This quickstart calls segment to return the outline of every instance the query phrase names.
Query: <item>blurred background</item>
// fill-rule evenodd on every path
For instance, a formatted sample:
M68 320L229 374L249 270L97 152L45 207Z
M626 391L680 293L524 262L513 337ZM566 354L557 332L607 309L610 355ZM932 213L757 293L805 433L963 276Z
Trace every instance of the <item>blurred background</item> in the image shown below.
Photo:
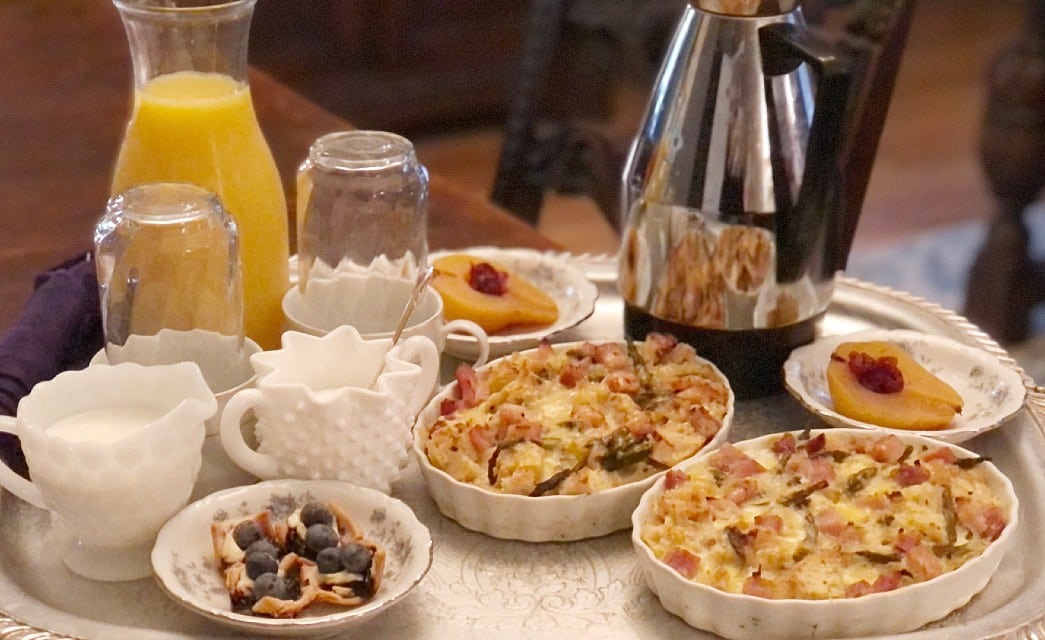
M413 139L423 164L517 213L567 250L577 253L614 254L620 240L614 225L619 169L642 114L667 42L686 0L312 0L306 3L261 0L256 9L250 52L252 63L359 127L395 131ZM1045 313L1038 307L1045 295L1045 237L1045 205L1030 207L1045 175L1045 0L917 0L847 271L856 277L904 290L965 314L1003 344L1014 344L1045 331ZM538 168L520 203L518 184L504 192L504 170L497 170L506 138L518 145L520 95L532 136L514 160ZM896 6L892 0L800 0L809 21L836 30L862 8ZM527 28L542 35L535 54Z
M357 126L395 131L414 140L423 163L481 193L491 193L505 129L509 102L520 74L525 26L532 3L515 0L314 0L304 3L261 0L256 8L250 52L252 62ZM982 171L978 145L989 63L1021 30L1027 9L1019 0L920 0L916 9L856 239L857 249L881 246L918 231L992 215L996 207ZM541 111L557 119L595 125L625 143L636 130L665 42L685 0L575 0L565 3L570 13L541 102ZM574 252L615 252L618 237L590 197L564 195L549 190L540 211L539 229ZM811 19L818 19L831 2L804 2Z

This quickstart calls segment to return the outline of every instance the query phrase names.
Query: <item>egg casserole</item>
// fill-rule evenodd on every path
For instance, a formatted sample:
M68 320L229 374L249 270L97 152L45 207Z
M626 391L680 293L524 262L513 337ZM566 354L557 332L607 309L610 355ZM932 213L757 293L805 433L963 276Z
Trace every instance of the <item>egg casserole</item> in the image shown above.
M720 430L733 399L725 378L714 366L697 356L693 348L668 336L652 334L643 342L578 343L554 348L545 342L535 350L509 355L475 371L466 366L458 370L456 396L445 400L424 444L424 453L432 464L459 481L498 492L530 496L587 494L646 478L696 454Z
M641 539L659 560L688 579L728 592L764 597L819 600L854 597L896 589L950 572L982 554L1007 526L1006 508L989 485L983 458L959 458L951 447L925 444L909 445L895 435L818 433L815 437L805 433L758 439L769 446L750 447L726 445L686 469L669 471L640 531Z

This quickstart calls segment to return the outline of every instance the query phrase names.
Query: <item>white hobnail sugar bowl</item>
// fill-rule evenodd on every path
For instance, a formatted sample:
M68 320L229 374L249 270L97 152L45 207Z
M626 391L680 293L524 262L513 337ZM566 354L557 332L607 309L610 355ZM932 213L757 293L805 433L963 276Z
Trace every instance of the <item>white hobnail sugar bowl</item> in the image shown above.
M253 355L250 361L257 374L256 388L243 390L234 395L224 409L221 422L221 440L228 457L245 470L262 479L288 478L342 480L388 492L392 483L407 463L411 428L415 415L433 393L439 371L439 353L434 343L424 336L407 337L390 349L391 339L364 340L353 326L343 326L321 337L292 331L284 333L282 349ZM257 419L253 434L258 444L256 450L247 444L241 421L242 415L252 408Z

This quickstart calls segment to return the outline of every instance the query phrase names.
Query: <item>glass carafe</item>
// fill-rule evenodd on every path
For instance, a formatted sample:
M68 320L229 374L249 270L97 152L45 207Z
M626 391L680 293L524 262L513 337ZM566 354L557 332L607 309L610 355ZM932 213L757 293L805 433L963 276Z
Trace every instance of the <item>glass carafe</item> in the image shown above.
M256 0L113 0L122 18L128 38L134 70L134 106L116 164L112 188L114 196L140 184L155 182L186 182L214 191L234 218L239 232L244 294L244 326L247 335L266 349L278 347L282 326L281 299L289 285L288 262L288 222L285 196L275 162L258 124L247 79L247 46L250 23Z

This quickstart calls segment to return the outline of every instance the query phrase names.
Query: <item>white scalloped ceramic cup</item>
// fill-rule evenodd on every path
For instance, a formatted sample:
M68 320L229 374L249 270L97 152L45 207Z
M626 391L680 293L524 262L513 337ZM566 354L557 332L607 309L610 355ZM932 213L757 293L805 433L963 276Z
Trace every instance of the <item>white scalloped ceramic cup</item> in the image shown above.
M439 371L439 355L435 345L423 335L405 338L389 351L391 340L364 340L353 326L342 326L321 337L291 331L283 334L283 349L253 355L250 361L257 374L256 388L240 391L228 401L221 418L221 442L229 458L248 472L262 479L288 478L347 481L386 492L407 462L411 420L432 394ZM257 418L255 435L259 443L256 450L247 445L241 426L242 415L252 408Z
M370 340L391 338L415 284L412 280L375 274L341 273L337 277L311 280L305 292L296 286L289 289L283 297L282 307L288 329L320 337L339 326L347 325L355 327L364 338ZM422 335L433 341L441 353L450 339L467 339L476 345L475 352L468 357L476 367L487 362L490 351L489 339L485 331L476 323L465 319L446 321L443 317L443 299L430 285L424 291L408 319L402 333L403 337Z

